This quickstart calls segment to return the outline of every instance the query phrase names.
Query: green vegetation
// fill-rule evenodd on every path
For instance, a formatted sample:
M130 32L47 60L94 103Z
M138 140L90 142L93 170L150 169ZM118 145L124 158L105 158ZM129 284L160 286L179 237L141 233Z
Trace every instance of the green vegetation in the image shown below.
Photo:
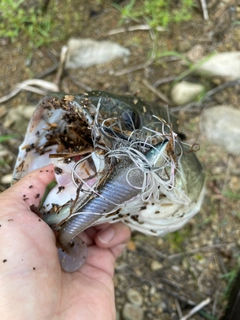
M140 18L144 18L144 19L152 28L163 27L167 28L171 23L177 23L185 21L190 20L192 16L192 9L194 0L183 0L179 1L178 0L179 4L174 3L174 1L170 0L150 0L142 1L130 0L128 4L123 7L117 4L113 4L115 8L120 11L121 15L120 23L129 20L139 21Z
M22 49L32 52L32 50L40 47L44 45L48 45L58 41L64 41L69 38L69 35L80 31L84 20L83 17L84 11L79 5L79 1L73 0L59 1L56 5L56 1L49 1L49 5L43 10L37 1L30 6L30 1L24 0L0 0L0 37L6 37L12 42L20 41Z
M0 143L2 143L6 141L11 140L9 139L16 137L13 135L2 135L4 136L0 136Z
M49 38L50 26L51 23L49 15L43 14L41 8L32 7L25 9L22 5L24 2L24 0L0 0L0 37L8 37L12 41L16 40L17 37L21 35L28 37L29 46L33 48L34 47L38 47L49 42Z
M231 200L239 200L240 198L240 194L232 192L233 191L226 191L222 193L223 195L223 196L227 197Z
M228 299L231 291L231 289L233 285L237 275L239 271L238 267L235 268L229 272L220 276L220 278L225 279L227 282L227 286L225 290L225 294L227 299Z
M187 225L182 229L166 235L165 237L166 241L170 246L171 251L176 252L180 252L184 251L184 244L186 240L187 239L188 239L191 233L190 227Z

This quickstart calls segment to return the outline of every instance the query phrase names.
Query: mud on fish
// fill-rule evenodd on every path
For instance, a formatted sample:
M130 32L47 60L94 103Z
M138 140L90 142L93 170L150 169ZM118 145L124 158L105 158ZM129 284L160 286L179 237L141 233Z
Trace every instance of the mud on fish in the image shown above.
M52 188L42 200L38 207L30 206L33 211L40 215L54 230L58 231L57 241L60 262L63 270L72 272L80 268L87 256L87 247L77 235L89 227L106 222L112 223L122 221L133 229L148 235L162 236L180 228L194 215L199 211L204 194L204 175L201 165L191 147L178 138L176 120L165 108L150 105L139 98L114 95L106 92L93 91L82 95L55 94L42 99L37 107L29 124L25 138L19 149L19 153L13 176L15 181L20 179L28 173L51 163L54 165L55 181Z

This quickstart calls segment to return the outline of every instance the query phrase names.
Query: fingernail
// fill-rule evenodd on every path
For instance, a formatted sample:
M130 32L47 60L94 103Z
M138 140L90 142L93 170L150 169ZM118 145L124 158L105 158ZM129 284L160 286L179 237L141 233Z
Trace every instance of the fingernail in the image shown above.
M107 228L107 229L102 231L98 236L98 238L101 242L107 244L105 243L109 243L114 237L115 233L113 228Z

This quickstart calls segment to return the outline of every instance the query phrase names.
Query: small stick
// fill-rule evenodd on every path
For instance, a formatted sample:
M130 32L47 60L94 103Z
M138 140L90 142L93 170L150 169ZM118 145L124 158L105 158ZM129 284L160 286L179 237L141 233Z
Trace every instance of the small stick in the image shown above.
M209 18L207 7L206 2L205 0L200 0L202 8L204 20L208 20Z
M91 87L76 79L72 75L68 74L68 76L73 83L87 92L87 91L91 91L93 90L92 87Z
M146 25L134 25L136 26L125 27L114 29L108 32L107 35L114 35L120 33L131 31L136 31L140 30L144 31L144 30L148 31L153 29L150 26ZM153 30L161 31L165 31L166 29L162 27L158 27L155 29Z
M68 47L67 46L63 46L61 50L60 58L60 62L59 64L57 73L55 78L54 83L59 86L60 82L64 67L65 63L68 50Z
M161 92L155 88L145 79L142 80L142 81L145 86L154 93L162 100L168 104L170 104L170 102L168 98Z
M188 104L171 108L171 112L182 111L188 110L189 109L193 107L200 107L206 99L213 95L214 95L222 90L226 89L226 88L235 86L240 84L240 79L235 80L231 81L222 84L207 92L201 101L196 102L192 102Z
M59 65L59 63L55 63L55 64L43 71L35 75L34 78L40 79L45 77L51 74L57 70Z
M217 305L219 293L218 289L215 293L215 296L213 304L212 313L213 317L216 313L217 307Z
M158 79L153 85L154 88L156 88L161 85L165 83L167 83L175 80L176 78L176 76L169 76L169 77Z
M169 295L170 295L175 298L179 300L180 301L184 302L184 303L194 307L195 305L196 307L196 303L195 302L191 300L186 298L185 296L181 295L180 295L176 292L171 290L166 287L165 286L164 291Z
M214 14L213 18L214 22L215 20L220 18L223 13L227 10L227 8L235 3L235 0L231 0L222 5L219 10Z
M210 300L212 299L208 298L204 300L190 311L187 315L181 318L180 320L186 320L190 318L190 317L199 311L203 308L212 301Z
M175 303L179 318L181 319L183 317L181 307L177 298L173 299L175 300Z
M130 68L126 68L113 73L116 76L120 76L126 74L142 69L144 69L152 63L153 61L154 60L150 59L148 61L142 64L137 65Z
M199 247L201 248L193 249L193 250L180 253L175 254L168 256L168 259L172 259L179 258L185 255L191 255L196 253L208 251L232 244L237 244L234 242L229 243L215 244L209 246Z
M37 88L31 87L35 85L43 89L45 89L48 91L59 92L59 89L57 85L51 82L39 79L28 79L16 85L10 93L0 98L0 104L9 100L19 93L21 90L25 90L30 91L37 93L41 95L45 95L47 93Z

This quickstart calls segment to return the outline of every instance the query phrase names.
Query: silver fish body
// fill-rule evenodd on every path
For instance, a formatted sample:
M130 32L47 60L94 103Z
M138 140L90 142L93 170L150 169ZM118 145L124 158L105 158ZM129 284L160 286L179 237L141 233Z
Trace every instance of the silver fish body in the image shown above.
M70 272L77 270L86 259L86 250L85 246L76 236L89 227L101 223L122 221L134 229L149 235L163 235L181 228L191 217L199 211L204 194L204 174L201 165L192 149L181 141L177 135L178 130L175 117L168 113L166 109L158 106L151 106L139 98L119 96L104 92L97 91L82 95L71 96L62 94L46 97L40 102L30 122L25 139L19 149L19 154L13 176L16 181L31 171L51 163L55 166L56 185L49 193L44 201L38 209L43 215L43 219L55 229L59 231L58 237L60 262L64 270Z

